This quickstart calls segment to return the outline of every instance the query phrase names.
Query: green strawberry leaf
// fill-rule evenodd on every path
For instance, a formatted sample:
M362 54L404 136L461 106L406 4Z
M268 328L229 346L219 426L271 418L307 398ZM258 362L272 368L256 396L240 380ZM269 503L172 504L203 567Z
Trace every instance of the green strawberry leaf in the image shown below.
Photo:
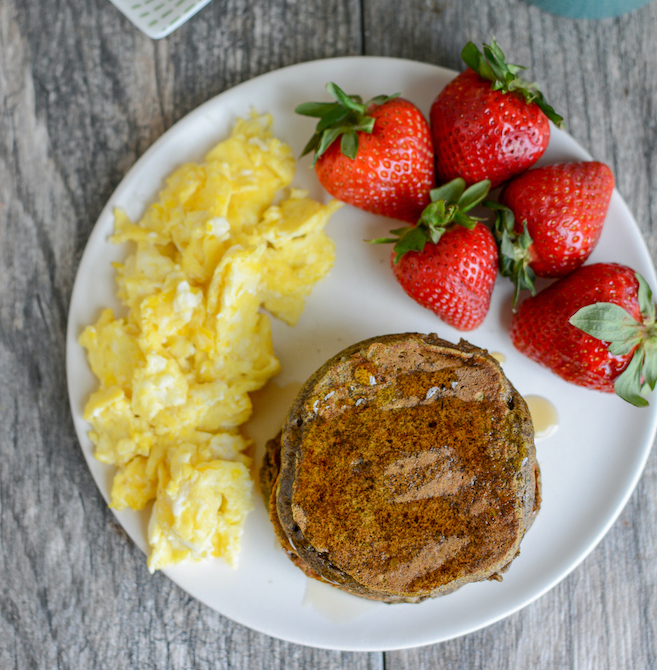
M458 199L457 203L460 209L464 212L466 212L482 202L487 196L490 190L491 184L490 180L485 179L468 187Z
M395 229L391 230L390 233L398 237L402 236L405 232L412 229L414 227L410 226L405 226Z
M507 65L504 53L493 38L491 41L491 45L484 45L484 56L494 70L500 73L500 78L508 77L512 78L521 70L527 69L523 66L509 63Z
M340 148L343 154L353 160L355 160L358 150L358 146L359 144L357 132L350 130L342 134Z
M399 241L399 237L385 237L381 238L376 238L364 241L373 244L384 244L395 243Z
M468 216L463 210L457 209L453 215L453 221L466 228L470 230L474 229L477 223L480 219Z
M655 321L655 306L653 301L652 292L649 286L643 277L639 273L635 273L639 284L638 301L640 310L645 319L651 322Z
M333 112L333 110L342 108L338 103L318 102L307 102L299 105L295 108L295 113L302 115L321 118L328 114Z
M657 341L648 339L644 344L644 358L642 371L643 375L644 383L650 390L653 390L657 384Z
M614 389L615 393L628 402L637 407L644 407L649 404L647 400L641 396L642 387L641 382L641 372L644 354L642 349L638 349L633 356L628 366L616 380L614 384Z
M536 103L546 116L559 127L563 126L563 118L548 104L543 95L534 83L530 83L517 76L518 71L526 68L518 65L507 63L504 54L495 40L491 38L491 45L484 45L483 55L472 42L468 42L462 51L462 58L467 65L483 78L491 81L493 90L498 90L504 93L515 92L522 96L528 104Z
M361 99L359 96L349 96L339 87L331 82L326 85L327 91L335 98L337 99L338 103L349 109L361 114L365 112L365 109Z
M628 342L639 343L643 327L624 309L618 305L611 303L601 302L588 305L582 308L570 318L570 323L581 330L595 338L606 342L622 344Z
M302 151L301 156L304 156L311 152L316 150L319 145L321 139L321 135L319 133L315 133L311 138Z
M333 109L328 110L320 116L320 120L316 127L316 135L333 126L337 125L349 117L351 110L336 103L332 105Z
M418 221L418 225L423 225L430 228L431 227L439 226L446 221L446 212L447 206L445 200L436 200L438 201L431 202L423 211Z
M422 252L426 244L427 238L423 230L417 227L411 227L398 239L393 249L396 253L394 264L398 263L402 256L409 251Z
M339 128L332 128L328 129L320 135L318 146L316 150L315 160L324 153L333 142L344 132L342 128L338 127Z
M486 60L474 43L470 41L465 46L462 51L461 56L466 65L484 78L494 82L497 78L496 75L491 66Z
M457 203L464 193L466 185L465 180L459 177L452 180L430 191L430 196L432 203L440 201L444 201L447 203Z
M399 92L391 95L382 95L376 96L372 98L366 103L366 108L373 104L376 105L381 105L402 95Z

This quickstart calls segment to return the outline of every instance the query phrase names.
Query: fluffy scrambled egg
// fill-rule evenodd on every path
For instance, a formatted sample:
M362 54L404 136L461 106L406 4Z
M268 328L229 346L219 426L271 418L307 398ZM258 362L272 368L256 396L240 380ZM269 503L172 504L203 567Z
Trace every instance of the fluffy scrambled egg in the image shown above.
M202 164L186 164L169 177L165 187L137 224L122 211L116 210L113 243L134 242L135 249L122 264L116 264L118 297L126 309L126 316L118 318L109 308L103 311L95 325L88 326L79 337L100 387L90 396L83 415L93 428L89 433L99 460L117 467L111 491L111 507L141 509L153 502L148 532L151 551L147 562L151 571L191 558L221 557L235 567L245 518L252 506L251 459L244 453L249 444L238 428L252 413L249 393L262 387L280 369L272 345L268 312L294 326L313 284L325 276L334 261L334 245L323 229L332 213L341 205L335 200L323 206L295 188L280 192L291 183L296 165L290 148L272 136L270 115L238 120L230 138L213 147Z

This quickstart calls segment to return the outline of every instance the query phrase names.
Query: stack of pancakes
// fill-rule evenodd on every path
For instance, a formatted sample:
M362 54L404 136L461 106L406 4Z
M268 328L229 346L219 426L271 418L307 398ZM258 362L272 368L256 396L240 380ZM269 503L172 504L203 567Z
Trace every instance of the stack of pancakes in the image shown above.
M504 375L498 362L484 351L462 340L457 346L432 335L409 333L377 337L352 345L324 364L302 387L278 436L269 442L260 475L275 531L289 557L307 574L357 595L391 603L414 602L448 593L469 582L500 578L518 553L521 540L532 523L540 505L539 470L534 446L532 421L525 402Z

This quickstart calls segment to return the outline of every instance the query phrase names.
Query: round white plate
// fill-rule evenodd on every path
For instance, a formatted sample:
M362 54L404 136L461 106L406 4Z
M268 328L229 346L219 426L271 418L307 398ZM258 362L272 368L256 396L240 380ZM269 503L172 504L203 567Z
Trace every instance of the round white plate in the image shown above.
M465 336L471 343L505 355L504 369L521 394L538 394L552 401L560 416L557 432L536 444L543 477L543 506L503 582L473 583L448 596L418 604L385 605L366 601L306 579L277 546L260 494L246 525L239 567L234 571L221 560L177 566L164 572L181 588L220 613L255 630L296 643L331 649L366 651L406 648L447 640L489 625L530 603L564 578L597 544L625 505L642 471L656 432L657 398L645 409L636 409L619 398L570 385L515 351L507 334L510 313L511 283L498 277L489 314L481 327ZM164 178L184 161L201 161L208 149L229 134L236 117L248 115L250 108L274 114L276 135L291 145L297 157L314 129L314 120L294 115L295 106L304 101L329 99L324 87L329 80L366 99L378 94L400 92L428 114L433 98L456 73L429 64L377 57L353 57L304 63L279 70L237 86L202 105L165 133L130 170L100 215L83 255L72 295L67 334L67 374L74 424L87 462L103 496L108 499L113 469L95 460L82 413L87 397L97 386L77 339L83 327L95 321L104 306L117 308L112 261L123 259L128 250L106 242L113 229L113 208L120 205L135 221L160 190ZM260 459L265 440L275 435L300 384L325 360L353 342L378 334L413 331L434 332L453 342L462 336L404 295L389 269L390 247L362 241L383 235L400 224L344 206L326 228L337 246L337 260L328 277L315 287L298 326L290 328L272 319L275 348L283 371L255 396L255 416L246 428L256 442ZM642 273L652 287L657 286L652 263L636 223L618 193L614 192L602 237L590 261L620 261ZM591 158L569 135L555 128L542 163ZM147 514L127 511L115 515L136 544L145 550ZM295 185L309 190L314 198L326 199L307 158L300 160Z

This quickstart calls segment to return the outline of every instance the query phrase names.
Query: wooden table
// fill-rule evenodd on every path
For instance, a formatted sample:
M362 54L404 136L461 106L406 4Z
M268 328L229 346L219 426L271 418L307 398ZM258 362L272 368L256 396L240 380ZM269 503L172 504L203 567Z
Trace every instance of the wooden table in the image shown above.
M160 574L149 576L142 553L128 540L98 493L78 446L67 402L64 345L68 305L79 258L103 205L132 164L165 130L201 103L240 82L289 64L327 57L365 54L410 58L461 70L460 50L468 39L480 44L494 36L543 88L549 100L566 118L568 131L597 158L612 166L619 189L637 218L654 258L657 249L657 1L621 18L593 22L552 17L522 0L263 0L214 0L168 38L155 42L141 34L106 0L65 3L48 0L3 0L0 4L0 526L3 577L0 583L0 667L21 669L182 668L286 669L506 668L649 669L657 666L657 453L652 453L644 474L623 513L594 552L558 586L524 610L484 630L435 646L388 653L342 653L302 647L273 639L236 624L201 605Z

